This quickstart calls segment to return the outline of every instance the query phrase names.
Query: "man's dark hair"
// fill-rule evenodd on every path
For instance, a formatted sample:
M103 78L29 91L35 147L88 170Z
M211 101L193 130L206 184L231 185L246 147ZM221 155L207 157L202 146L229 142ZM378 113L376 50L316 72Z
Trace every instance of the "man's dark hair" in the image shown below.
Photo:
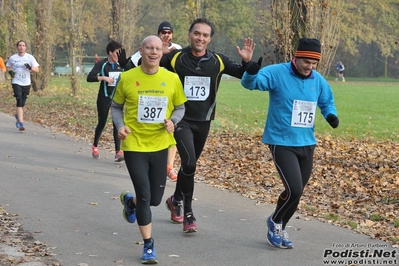
M111 50L111 52L112 52L118 49L122 48L122 45L118 42L114 40L111 40L108 44L106 48L107 56Z
M195 24L203 23L209 25L211 28L211 38L214 35L215 29L214 25L209 19L205 18L197 18L199 19L195 19L190 26L189 31L190 32L192 32L192 30Z
M16 47L18 47L19 43L23 42L23 44L24 42L26 46L26 42L24 40L20 40L16 43Z

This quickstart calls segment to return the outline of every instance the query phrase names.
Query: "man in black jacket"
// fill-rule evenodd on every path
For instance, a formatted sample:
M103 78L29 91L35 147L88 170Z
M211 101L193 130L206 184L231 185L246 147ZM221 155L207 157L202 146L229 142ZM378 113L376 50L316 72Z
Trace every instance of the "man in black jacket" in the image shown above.
M221 78L224 73L238 78L242 77L246 67L246 63L251 60L255 46L251 38L245 38L242 51L237 45L237 52L243 61L242 65L235 62L225 55L221 53L209 51L207 47L214 33L214 24L206 18L198 18L192 22L188 34L190 45L180 50L170 50L164 41L163 54L160 65L178 74L183 86L187 101L185 105L185 114L182 120L177 124L174 135L177 143L177 147L181 160L181 166L178 173L178 177L174 194L166 200L166 206L171 212L171 219L173 223L183 223L183 233L197 232L196 221L192 208L192 202L194 187L194 177L196 169L196 164L203 150L210 129L211 121L215 117L216 96Z

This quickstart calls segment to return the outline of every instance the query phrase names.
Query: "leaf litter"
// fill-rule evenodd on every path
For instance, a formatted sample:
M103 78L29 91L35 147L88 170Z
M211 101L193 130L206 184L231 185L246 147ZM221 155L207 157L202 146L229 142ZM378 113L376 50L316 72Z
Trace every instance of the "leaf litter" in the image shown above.
M360 234L391 243L395 246L399 246L399 143L389 141L347 140L327 135L320 136L316 134L318 143L314 157L314 167L310 181L306 187L296 214L302 214L305 220L310 220L310 217L338 226L348 228ZM221 131L211 131L197 168L197 180L214 187L239 193L243 196L254 200L254 204L275 204L278 196L283 188L266 145L261 142L261 136L257 134L249 135L245 133ZM91 143L96 121L96 110L72 103L60 110L60 104L51 104L44 106L26 105L25 120L50 128L54 132L63 133L75 139ZM60 265L51 255L51 249L44 244L35 245L33 235L23 230L22 224L15 221L15 214L10 214L0 206L0 233L2 245L18 246L27 252L25 257L10 257L0 253L0 265L16 265L16 261L33 260L44 260L46 265ZM113 150L112 123L109 119L101 139L103 149ZM9 101L3 106L9 115L14 115L14 102ZM76 122L90 120L90 123ZM4 90L0 90L0 95L4 94ZM180 163L177 157L176 164Z

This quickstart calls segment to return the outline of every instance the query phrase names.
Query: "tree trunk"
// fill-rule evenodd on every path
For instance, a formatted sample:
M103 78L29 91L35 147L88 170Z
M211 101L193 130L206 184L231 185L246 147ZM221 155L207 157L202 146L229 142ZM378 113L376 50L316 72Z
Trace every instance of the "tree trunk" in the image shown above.
M121 7L121 0L112 0L111 3L111 14L112 20L111 25L111 36L110 34L111 39L118 40L120 41L121 39L119 25L120 25Z
M134 41L140 30L138 26L137 26L139 14L139 6L138 1L130 0L111 0L111 31L110 38L115 40L121 43L126 50L127 53L135 53L137 49L134 45Z
M299 42L299 39L303 36L307 36L306 27L307 23L307 10L305 6L304 0L290 0L289 6L291 17L292 15L291 22L291 30L293 33L293 38L291 42L293 46L294 50L296 48Z
M40 67L40 72L36 74L32 74L32 87L34 91L43 90L47 87L51 74L52 70L52 66L51 43L52 37L50 36L51 32L48 30L51 26L52 11L53 5L54 0L35 0L35 15L36 31L33 43L33 52L36 59L39 63Z
M388 78L388 56L385 56L384 65L384 77L387 78Z
M69 47L70 49L69 58L72 74L71 72L70 82L72 91L72 95L75 96L77 95L78 87L77 89L76 68L76 46L77 36L76 32L79 30L77 25L75 28L75 19L74 4L74 0L70 0L71 15L70 22L70 38Z
M266 34L262 43L274 46L273 53L268 53L264 52L265 56L270 58L271 63L287 62L292 59L300 38L306 37L309 38L317 38L322 45L322 56L317 69L322 75L327 75L338 45L339 37L339 30L341 10L343 5L343 0L322 0L318 1L306 0L272 0L270 7L271 11L272 21L271 25L273 33L271 37ZM261 12L267 12L265 9Z

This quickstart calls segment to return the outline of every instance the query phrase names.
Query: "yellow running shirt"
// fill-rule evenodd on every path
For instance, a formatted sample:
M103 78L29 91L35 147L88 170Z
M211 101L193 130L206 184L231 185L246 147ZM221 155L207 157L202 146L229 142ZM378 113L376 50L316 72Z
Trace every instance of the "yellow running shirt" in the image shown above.
M173 134L169 134L164 127L164 119L170 118L175 106L182 105L187 101L178 75L165 69L160 67L158 73L150 75L145 74L140 66L121 73L119 81L118 81L113 99L118 104L124 104L124 125L129 128L131 132L126 139L122 141L121 148L124 151L147 152L153 152L162 150L168 148L176 143Z

